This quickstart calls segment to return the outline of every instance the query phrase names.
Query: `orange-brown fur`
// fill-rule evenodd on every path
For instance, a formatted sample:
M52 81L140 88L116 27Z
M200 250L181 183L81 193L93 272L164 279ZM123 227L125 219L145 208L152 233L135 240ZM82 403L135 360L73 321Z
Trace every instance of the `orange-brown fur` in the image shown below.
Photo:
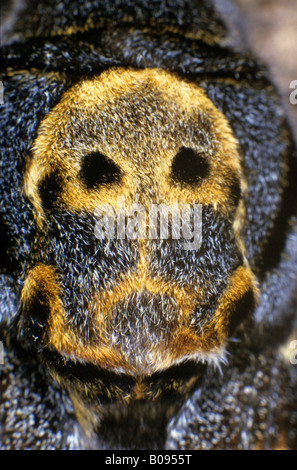
M24 181L25 192L35 207L38 223L41 228L45 217L38 191L38 184L50 171L58 169L63 176L65 186L61 195L63 206L74 213L81 210L95 211L99 204L108 203L116 209L118 196L124 196L126 205L136 201L147 207L150 202L169 204L180 203L210 205L228 217L233 216L235 231L239 235L244 212L242 202L238 208L236 217L229 203L229 193L224 182L234 175L240 179L243 191L245 186L235 139L224 116L218 111L200 88L164 71L156 69L135 70L131 69L112 69L93 79L81 82L66 92L57 106L49 113L40 126L39 133L32 150L33 157ZM226 328L230 306L250 286L254 286L254 280L248 267L239 268L230 280L229 287L221 299L216 314L204 334L200 336L187 326L187 319L195 304L203 299L203 293L193 286L182 288L150 275L148 265L150 249L149 241L138 241L139 251L139 262L136 271L119 280L113 288L97 292L94 296L91 307L97 339L97 345L85 345L67 325L67 316L61 307L53 308L49 321L48 346L66 357L129 373L149 373L164 369L184 358L202 356L214 352L219 355L226 339ZM175 317L179 326L170 331L171 338L168 344L148 347L147 352L151 356L150 365L140 361L145 371L137 371L122 352L110 347L105 325L112 307L130 295L145 290L152 296L159 294L173 298L176 305ZM166 112L177 125L180 121L191 122L197 117L209 126L211 144L205 150L210 166L209 176L198 189L173 186L169 177L171 161L180 145L197 145L185 134L179 133L178 140L168 139L165 126ZM87 190L77 178L81 156L98 149L120 166L124 175L120 185L108 186L102 185L99 190ZM100 134L100 124L96 134L97 140L86 140L72 148L63 137L71 126L72 113L78 111L81 122L96 122L96 116L108 112L113 122L113 128L102 128L105 132ZM117 101L124 98L128 110L135 94L144 96L147 100L148 109L136 110L136 115L129 119L124 112L118 116ZM157 106L164 121L153 127L147 117ZM47 286L55 293L60 288L51 279ZM39 280L48 268L39 266ZM125 132L125 138L118 140L115 132ZM30 289L24 288L23 301L30 295ZM32 285L30 279L34 273L29 273L27 280Z

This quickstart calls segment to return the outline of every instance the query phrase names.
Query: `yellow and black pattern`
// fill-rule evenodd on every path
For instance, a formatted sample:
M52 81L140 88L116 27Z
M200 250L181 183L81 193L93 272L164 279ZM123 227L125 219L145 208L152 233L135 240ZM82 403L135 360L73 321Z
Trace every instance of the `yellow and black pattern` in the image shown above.
M297 378L286 352L296 325L296 301L293 294L297 281L296 186L296 151L279 99L264 70L252 57L236 52L229 45L233 35L211 2L155 2L148 10L144 1L128 2L89 1L88 6L77 0L78 15L72 17L66 1L64 20L57 13L57 5L44 3L46 13L35 27L41 2L33 13L26 13L30 26L19 20L12 43L4 48L4 107L1 224L4 236L4 253L1 266L1 336L6 354L3 369L3 448L120 448L215 449L297 448L297 422L291 414L297 400L293 392ZM118 214L119 201L124 201L124 209L135 204L148 214L151 206L200 208L201 243L192 249L185 249L185 240L174 235L173 216L166 236L151 236L148 217L137 224L143 236L96 236L98 208L107 207L128 226L130 216ZM25 389L31 389L35 399L23 398ZM17 421L21 434L10 431ZM40 425L31 428L27 415ZM271 401L272 390L277 396L274 408ZM198 220L189 218L196 229Z

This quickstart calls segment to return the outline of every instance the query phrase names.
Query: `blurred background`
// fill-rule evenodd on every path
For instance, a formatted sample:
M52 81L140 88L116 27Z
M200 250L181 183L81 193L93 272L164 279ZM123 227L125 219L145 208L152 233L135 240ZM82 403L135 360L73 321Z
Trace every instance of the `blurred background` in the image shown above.
M284 104L288 112L294 131L296 143L297 141L297 104L291 104L289 99L293 89L290 88L290 84L293 80L297 80L297 0L235 0L242 14L245 30L246 39L250 47L258 57L264 60L269 67L272 73L274 82L278 87L283 98Z

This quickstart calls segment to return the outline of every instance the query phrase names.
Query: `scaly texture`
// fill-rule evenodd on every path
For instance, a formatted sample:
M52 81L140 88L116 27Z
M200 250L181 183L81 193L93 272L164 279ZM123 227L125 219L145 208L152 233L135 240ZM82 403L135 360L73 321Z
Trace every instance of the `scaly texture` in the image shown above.
M3 255L1 261L0 333L5 355L1 370L1 449L297 449L296 387L297 373L289 343L296 337L297 231L296 218L296 150L282 105L262 63L241 49L238 31L227 13L231 2L162 0L158 1L31 1L15 25L7 45L2 48L4 97L1 132L1 190L0 217ZM103 208L115 212L123 199L126 205L138 203L147 215L151 204L159 204L159 221L166 216L169 206L201 206L202 238L194 250L185 250L185 239L175 237L172 217L166 236L149 238L149 218L132 225L132 213L117 212L113 221L131 235L116 237L112 229L101 240L99 223Z

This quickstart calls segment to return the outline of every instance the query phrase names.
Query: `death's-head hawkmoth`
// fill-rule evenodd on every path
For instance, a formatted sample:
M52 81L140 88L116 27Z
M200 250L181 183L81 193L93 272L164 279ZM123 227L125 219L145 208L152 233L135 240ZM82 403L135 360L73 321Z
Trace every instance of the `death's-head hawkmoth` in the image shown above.
M1 368L1 431L3 448L64 449L231 449L296 448L296 368L291 348L296 330L297 231L296 222L296 149L279 97L263 65L248 53L241 50L221 3L214 1L58 1L34 3L19 16L7 45L3 46L3 92L1 138L1 231L3 255L1 259L1 339L4 353Z

